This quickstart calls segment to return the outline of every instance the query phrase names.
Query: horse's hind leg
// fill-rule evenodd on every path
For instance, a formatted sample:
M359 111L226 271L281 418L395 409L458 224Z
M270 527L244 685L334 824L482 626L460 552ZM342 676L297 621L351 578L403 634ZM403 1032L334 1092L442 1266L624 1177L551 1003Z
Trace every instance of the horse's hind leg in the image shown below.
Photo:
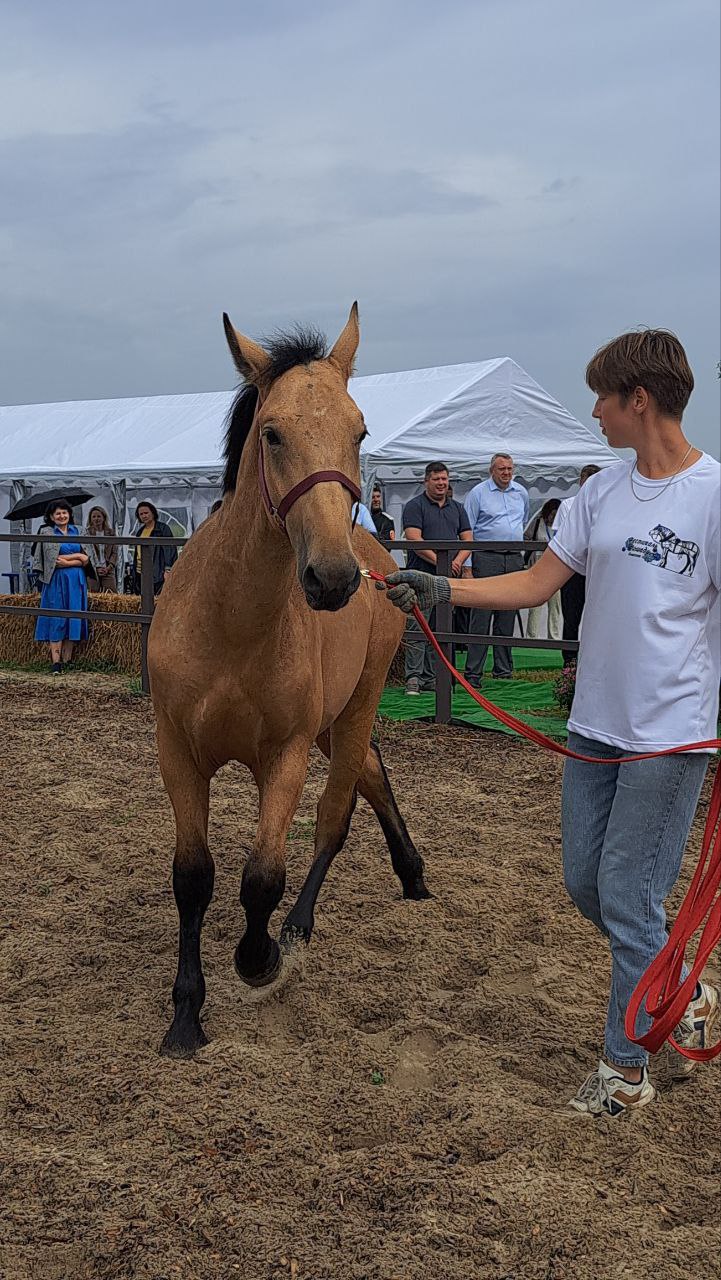
M345 842L356 800L356 783L361 771L364 747L354 743L352 731L346 734L341 721L334 723L330 734L322 734L317 743L330 759L330 768L326 786L318 802L317 811L314 859L298 898L283 924L281 931L281 944L288 950L297 940L309 943L313 928L315 903L332 861ZM360 749L360 761L356 757Z
M365 748L363 730L352 718L344 719L333 725L331 732L319 736L318 746L330 758L331 764L327 785L318 806L314 860L297 900L282 927L281 942L288 947L300 940L309 943L313 928L315 903L332 861L345 842L358 792L370 803L379 819L391 854L392 864L402 883L404 898L423 899L430 896L423 878L423 863L409 836L396 804L378 749L373 745ZM361 761L359 768L358 754L364 751ZM370 728L366 723L365 734L369 734Z
M246 930L235 951L235 967L240 977L250 986L263 986L273 980L279 968L280 954L278 943L268 934L268 923L283 894L285 886L286 836L301 795L307 769L309 742L294 742L271 760L256 778L260 794L260 811L256 840L243 872L240 898L246 914Z
M199 1019L205 996L205 984L201 964L200 941L203 918L213 893L214 864L207 845L209 798L209 779L202 776L188 751L180 745L170 731L161 729L158 725L158 742L161 771L174 810L176 823L176 849L173 866L173 888L179 915L179 949L177 974L173 989L174 1019L161 1044L161 1054L174 1057L188 1057L208 1042Z
M358 781L358 791L374 810L381 826L390 854L393 869L401 882L404 898L416 901L431 897L424 880L424 868L422 859L411 839L399 810L377 745L371 741L363 770Z

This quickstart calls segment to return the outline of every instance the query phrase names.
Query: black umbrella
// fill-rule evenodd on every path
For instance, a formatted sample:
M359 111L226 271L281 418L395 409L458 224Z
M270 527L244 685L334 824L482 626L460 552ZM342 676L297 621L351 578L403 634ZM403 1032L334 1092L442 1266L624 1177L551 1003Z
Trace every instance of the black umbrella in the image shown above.
M35 494L19 501L6 513L5 519L17 521L42 517L50 503L58 501L65 501L72 507L90 500L94 495L82 489L66 488L68 489L56 489Z

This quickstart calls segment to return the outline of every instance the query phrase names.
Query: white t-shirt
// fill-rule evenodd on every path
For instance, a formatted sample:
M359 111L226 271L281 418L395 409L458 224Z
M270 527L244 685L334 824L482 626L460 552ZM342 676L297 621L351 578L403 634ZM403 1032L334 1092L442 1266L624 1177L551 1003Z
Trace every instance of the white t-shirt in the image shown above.
M553 524L553 531L554 537L559 533L567 517L569 511L577 495L561 500Z
M634 752L653 751L716 737L721 671L721 465L705 453L700 459L670 482L649 480L634 472L633 486L645 501L635 498L630 479L632 464L620 461L588 479L572 503L563 526L551 543L551 550L569 567L586 576L586 599L574 699L568 724L577 733Z

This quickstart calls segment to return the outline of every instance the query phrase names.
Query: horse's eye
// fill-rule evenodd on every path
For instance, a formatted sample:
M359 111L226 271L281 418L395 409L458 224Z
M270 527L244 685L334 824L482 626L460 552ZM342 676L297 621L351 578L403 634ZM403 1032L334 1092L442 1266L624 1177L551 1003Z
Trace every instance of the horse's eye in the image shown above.
M272 448L276 448L280 446L282 442L278 433L272 428L267 428L264 433L264 438L269 446Z
M367 429L364 429L360 436L358 438L355 445L359 448L368 435Z

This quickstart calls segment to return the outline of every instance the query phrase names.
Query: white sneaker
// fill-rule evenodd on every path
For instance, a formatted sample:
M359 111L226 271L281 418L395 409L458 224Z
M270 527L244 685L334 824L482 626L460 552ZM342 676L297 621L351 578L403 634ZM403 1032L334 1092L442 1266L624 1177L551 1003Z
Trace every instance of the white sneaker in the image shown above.
M605 1115L615 1118L627 1111L642 1107L653 1101L657 1092L650 1082L646 1068L644 1068L641 1080L637 1083L630 1082L601 1059L596 1070L589 1075L575 1096L569 1102L570 1107L579 1112L598 1117Z
M719 993L713 986L701 982L701 995L691 1001L674 1033L674 1037L678 1043L684 1047L693 1049L704 1048L713 1042L720 1009ZM687 1078L700 1063L675 1052L673 1046L669 1046L670 1053L669 1064L669 1073L672 1079L679 1080Z
M417 696L420 694L420 681L416 678L409 678L406 682L405 691L406 695Z

